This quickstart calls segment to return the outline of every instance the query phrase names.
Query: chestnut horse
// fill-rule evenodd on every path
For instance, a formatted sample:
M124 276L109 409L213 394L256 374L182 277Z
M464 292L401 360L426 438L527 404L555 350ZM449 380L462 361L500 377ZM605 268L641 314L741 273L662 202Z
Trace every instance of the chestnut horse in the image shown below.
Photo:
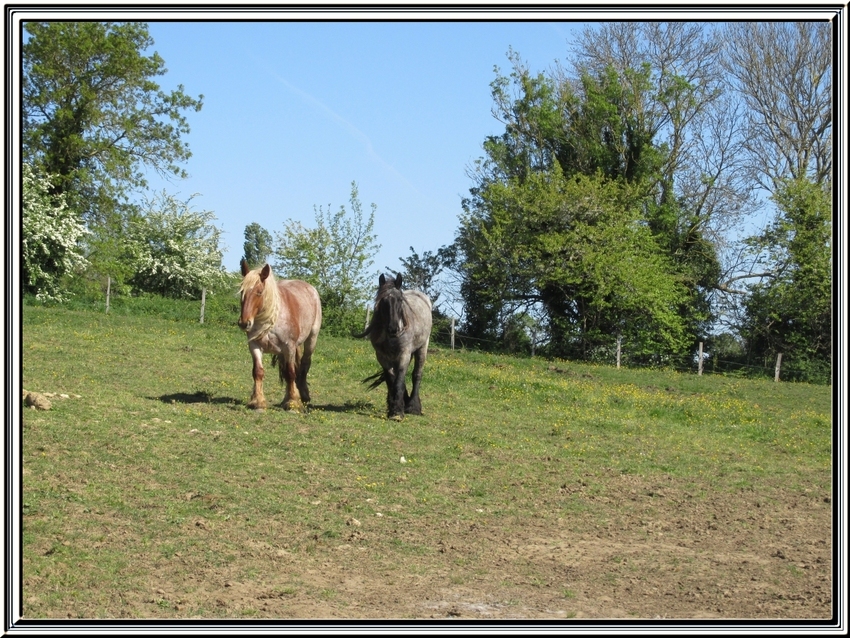
M372 382L369 388L376 388L384 381L387 386L387 415L390 419L401 420L406 413L420 415L422 411L419 390L432 327L432 305L430 299L423 293L417 290L402 290L402 277L399 273L393 282L381 274L372 319L360 337L369 336L382 370L363 382ZM415 361L412 376L412 389L408 395L405 379L412 357Z
M264 368L262 362L263 353L273 353L272 364L278 366L280 379L286 388L282 406L288 410L301 410L310 400L307 378L322 319L322 312L320 298L315 288L307 282L299 280L283 280L276 282L268 264L250 271L247 262L243 259L240 264L243 280L240 288L241 312L237 325L247 334L248 347L253 359L253 392L247 407L254 409L265 409L267 404L263 391Z

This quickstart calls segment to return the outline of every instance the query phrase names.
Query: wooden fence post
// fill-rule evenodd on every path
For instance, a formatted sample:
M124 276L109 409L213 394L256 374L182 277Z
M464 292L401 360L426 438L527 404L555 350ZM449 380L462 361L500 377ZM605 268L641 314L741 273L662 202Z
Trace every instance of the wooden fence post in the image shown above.
M106 307L105 311L107 315L109 311L110 302L111 282L111 278L109 275L107 279L106 303Z
M699 344L698 367L698 376L701 376L703 371L703 343L702 340Z
M616 363L617 369L620 369L621 357L621 336L618 336L617 341L616 359Z
M455 319L456 318L452 317L451 322L451 334L450 338L451 350L454 351L455 347Z
M778 353L775 368L775 382L779 382L780 378L780 364L781 366L782 353Z
M200 323L202 324L204 323L205 305L205 299L206 291L205 287L203 288L202 289L201 306L200 313Z

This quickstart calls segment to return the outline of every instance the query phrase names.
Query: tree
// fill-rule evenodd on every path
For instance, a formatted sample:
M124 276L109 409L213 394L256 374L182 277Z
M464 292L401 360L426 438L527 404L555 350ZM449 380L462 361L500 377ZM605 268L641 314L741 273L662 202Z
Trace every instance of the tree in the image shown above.
M145 22L29 22L24 25L29 36L23 46L23 119L22 142L24 159L43 173L57 176L50 193L65 195L67 206L91 222L100 222L113 213L129 190L146 186L143 169L152 168L161 174L183 177L185 173L178 165L190 157L189 147L180 137L190 132L183 111L201 109L203 96L195 99L185 94L182 84L172 92L164 92L153 79L166 73L164 60L155 52L148 57L142 53L154 44Z
M769 201L777 207L777 220L762 232L744 240L739 248L739 266L725 280L724 288L734 327L746 340L748 357L768 365L780 350L787 355L782 368L787 369L794 356L798 362L807 361L812 377L827 378L831 357L828 334L829 318L824 309L829 300L827 292L830 280L823 268L829 232L822 218L818 238L807 242L809 222L817 217L813 211L829 210L829 200L817 202L832 182L832 88L833 66L830 23L810 22L727 23L722 32L728 44L722 61L731 94L738 96L745 109L741 156L745 163L742 176L771 195ZM801 240L814 249L800 251ZM815 280L799 281L805 272Z
M420 290L428 296L432 303L432 307L436 308L438 299L441 293L437 288L437 279L445 267L446 262L444 254L445 249L440 249L435 253L426 250L421 256L410 246L411 255L405 258L398 258L402 265L401 273L406 287Z
M723 63L732 89L741 95L747 106L747 125L745 148L749 156L752 179L773 194L784 185L784 180L806 178L819 185L832 177L832 67L831 24L823 22L731 22L724 26L724 40L735 45L726 47Z
M221 231L211 223L216 218L212 212L191 210L191 198L184 202L163 191L143 203L143 214L130 221L124 244L127 255L125 260L132 265L133 276L128 281L136 291L159 294L164 296L197 298L204 287L213 287L224 279L226 274L221 264L222 252L220 245Z
M584 30L573 49L573 72L576 77L603 77L613 73L620 88L603 102L620 109L628 126L624 135L641 134L645 139L665 148L656 178L660 180L660 199L665 202L673 195L674 177L683 167L693 163L701 154L694 154L699 145L700 136L690 133L698 131L703 117L713 109L721 95L721 80L717 60L721 43L704 24L681 22L607 22Z
M334 331L348 335L355 324L354 316L373 295L376 275L368 272L373 263L371 256L380 249L373 232L376 204L371 204L372 210L368 218L364 218L356 182L351 182L350 213L342 205L336 213L314 206L316 227L307 229L300 222L290 219L285 222L283 233L277 233L276 272L282 277L304 279L316 287L322 301L325 326Z
M808 380L828 380L832 356L832 237L830 184L814 184L805 178L786 180L773 197L780 211L778 218L764 233L749 242L763 256L766 263L774 266L769 275L760 282L751 286L751 294L745 303L746 318L742 332L751 358L769 364L780 352L786 355L790 363L806 373Z
M610 22L584 31L573 50L575 72L583 75L615 69L629 99L629 110L655 149L656 171L647 173L654 194L645 215L662 249L673 257L692 295L680 312L687 316L691 333L699 336L710 330L717 313L720 292L737 265L728 247L736 225L759 208L753 182L745 178L746 168L743 150L745 139L743 107L728 96L720 62L724 44L721 31L706 24L679 22Z
M78 242L87 232L84 226L67 206L62 195L51 195L52 183L49 178L37 176L32 166L25 162L22 167L22 228L21 259L23 292L34 293L38 299L60 301L65 298L60 285L61 279L87 263Z
M519 227L495 222L506 216L519 219L530 212L523 207L530 201L523 189L543 175L550 185L581 177L611 182L630 198L626 219L649 230L649 235L624 228L622 237L638 243L630 249L615 243L650 263L660 257L664 262L662 276L677 272L676 293L662 285L677 301L678 320L668 322L671 332L656 343L681 350L680 334L689 334L693 345L707 329L712 315L707 295L717 283L720 269L714 246L706 235L715 201L709 190L731 171L727 163L715 168L714 178L686 181L688 185L703 183L703 192L683 191L676 182L680 173L690 166L690 175L696 174L700 131L692 131L717 99L716 79L695 61L699 42L692 30L681 34L676 29L638 34L632 26L624 26L611 34L657 44L623 57L624 51L592 51L584 62L576 65L577 78L563 72L533 75L514 52L508 52L514 67L509 79L500 75L491 83L495 116L505 124L505 133L485 140L485 158L477 162L471 176L475 182L464 204L465 215L456 242L465 276L460 288L466 302L467 330L483 338L496 339L512 314L530 311L527 307L497 302L498 298L516 299L515 288L524 286L529 273L547 266L534 260L537 252L515 248L521 269L506 266L504 247L487 234L504 226L519 234ZM575 303L563 286L553 286L545 293L546 300L533 319L547 314L553 346L586 356L606 331L620 321L613 309L600 305ZM564 233L565 216L539 217L534 232L543 237L582 242L582 236ZM476 270L494 275L490 290L476 280ZM512 204L506 207L493 197L501 188L516 191L512 196L498 195ZM670 45L679 57L671 60L660 45ZM564 200L559 205L563 211L571 210L572 203ZM559 188L549 188L549 196L557 201ZM590 337L594 325L602 326L595 337ZM644 243L647 237L656 245L654 249ZM658 42L669 34L673 42ZM598 236L602 244L614 238ZM576 350L577 333L583 345ZM588 225L595 233L603 226ZM648 333L642 343L652 343ZM523 239L527 233L507 239Z
M483 206L465 211L456 241L459 267L464 276L462 289L467 305L466 330L480 338L503 341L515 338L518 316L545 317L548 336L550 354L588 359L599 349L612 345L621 334L638 353L683 352L690 342L677 308L687 296L671 260L660 251L648 227L640 222L640 202L631 187L602 177L566 176L557 167L551 172L534 173L522 181L494 182L478 193Z
M256 222L253 222L245 227L244 235L245 239L243 246L244 258L251 268L262 266L273 252L272 237L269 232Z

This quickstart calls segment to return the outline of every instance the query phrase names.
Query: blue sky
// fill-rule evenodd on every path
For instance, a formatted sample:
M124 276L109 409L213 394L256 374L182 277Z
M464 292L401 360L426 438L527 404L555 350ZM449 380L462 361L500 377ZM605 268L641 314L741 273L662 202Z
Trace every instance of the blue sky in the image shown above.
M495 78L494 65L509 74L508 47L519 53L533 71L545 71L568 56L571 39L583 26L574 22L150 22L153 49L164 58L168 72L158 80L167 91L182 83L190 96L205 95L202 111L188 114L191 131L186 138L193 155L185 165L190 178L166 183L153 175L150 186L185 198L196 193L193 208L212 211L223 234L225 268L237 270L247 223L257 222L274 235L291 218L313 227L316 205L335 211L344 205L348 211L351 183L356 181L364 213L376 204L375 229L381 248L374 258L374 271L397 268L411 245L420 255L453 241L463 198L472 184L466 169L481 155L485 136L502 133L504 126L491 115L490 82Z

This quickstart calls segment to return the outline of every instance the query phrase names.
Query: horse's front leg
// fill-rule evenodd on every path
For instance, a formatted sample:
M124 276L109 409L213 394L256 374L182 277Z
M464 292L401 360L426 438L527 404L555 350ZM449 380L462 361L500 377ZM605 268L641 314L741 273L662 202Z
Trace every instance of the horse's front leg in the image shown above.
M405 380L407 365L394 370L394 374L388 374L387 382L388 388L388 396L387 400L388 406L388 418L399 421L403 419L405 412L405 405L408 398L407 392L405 384Z
M405 408L405 412L409 414L422 415L422 410L419 392L427 350L427 343L414 353L414 366L412 376L412 387L410 397L406 399Z
M399 400L397 384L397 375L395 369L391 367L384 367L384 376L387 388L387 417L393 419L400 420L403 416L404 412L403 407L403 399Z
M262 362L262 351L260 347L249 342L249 350L252 356L253 364L252 374L254 383L251 398L247 404L250 409L264 409L268 406L263 391L264 369Z

